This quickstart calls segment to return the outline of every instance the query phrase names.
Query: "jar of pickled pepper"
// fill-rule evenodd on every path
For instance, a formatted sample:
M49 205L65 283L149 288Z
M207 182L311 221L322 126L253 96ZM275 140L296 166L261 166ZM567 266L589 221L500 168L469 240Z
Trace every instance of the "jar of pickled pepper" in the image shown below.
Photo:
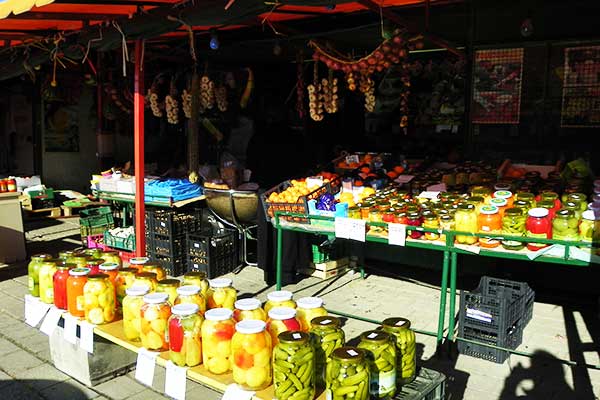
M198 311L200 315L204 316L206 309L206 301L200 292L199 286L189 285L177 287L177 297L174 304L196 304L198 307Z
M101 258L106 262L112 263L116 263L120 269L122 266L122 260L117 251L113 250L103 250L100 255L100 259Z
M555 212L561 208L561 202L557 193L553 191L545 191L540 194L540 200L548 201L552 201L554 204L553 208Z
M370 374L370 393L373 398L392 398L396 392L396 383L397 379L396 372L396 351L395 336L393 342L391 336L387 332L376 330L372 330L361 334L358 348L365 350L369 364Z
M155 291L158 283L155 273L151 272L139 272L135 275L135 279L132 285L147 285L150 289L151 293Z
M168 324L169 352L169 357L172 362L181 367L193 367L199 365L202 360L202 351L201 328L203 319L198 313L198 306L195 304L178 304L171 308L172 315L169 317Z
M233 311L235 302L237 298L237 293L235 289L232 285L232 280L228 278L217 278L209 281L209 288L207 296L207 305L209 309L216 308L227 308Z
M406 225L414 227L421 227L423 223L423 218L420 212L409 212L407 215L407 223ZM413 229L407 230L407 234L410 238L414 239L418 239L423 236L423 232Z
M332 362L327 366L326 373L326 395L328 399L341 399L368 400L370 396L369 386L370 382L370 373L365 351L355 347L342 347L334 351L332 355Z
M535 208L537 207L537 203L536 203L534 194L530 192L527 192L519 191L516 196L517 200L526 201L528 204L528 209Z
M125 291L126 294L122 301L123 324L124 334L127 340L134 341L140 341L141 329L141 309L144 302L143 298L149 291L149 287L146 285L141 285L135 286L128 287Z
M312 340L312 344L315 350L316 381L318 387L325 387L325 367L331 360L331 356L334 350L345 345L345 336L344 332L341 328L341 323L339 318L328 315L314 318L311 322L311 327L310 332Z
M85 315L84 289L84 286L87 281L87 276L90 272L90 268L74 268L69 271L69 277L67 280L67 306L68 311L71 315L82 319Z
M199 287L201 292L202 297L206 300L207 294L209 288L209 284L206 273L198 271L191 271L184 274L183 277L182 286L186 286L190 285Z
M513 207L506 210L502 220L502 233L511 236L524 236L526 232L525 225L527 221L522 209ZM503 240L501 243L504 249L517 251L524 248L525 244L522 242L511 240Z
M235 323L232 318L232 310L224 308L216 308L205 311L205 320L201 327L202 347L202 353L203 363L207 370L212 373L217 375L224 374L231 371L231 366L233 362L232 357L231 340L235 331Z
M137 273L137 269L133 268L122 268L118 270L117 275L115 282L116 295L117 303L117 310L119 311L121 308L123 299L126 295L126 289L133 286L135 279L135 274Z
M552 221L552 238L559 240L575 241L579 239L579 221L576 219L575 214L572 210L566 209L561 209L556 213L554 218Z
M143 272L143 265L149 262L149 258L147 257L134 257L129 260L129 266L130 268L134 268L138 270L138 272Z
M156 263L146 262L142 267L142 271L145 272L152 272L156 274L157 281L161 281L162 280L167 279L167 275L165 269L160 265Z
M431 229L439 229L440 227L438 216L432 212L423 214L424 221L423 222L423 227ZM438 240L440 237L439 233L435 232L425 232L424 235L425 239L430 240Z
M323 305L323 300L318 297L304 297L297 300L297 312L296 317L300 324L300 330L307 332L310 330L312 318L313 319L320 316L324 316L328 314L326 310Z
M383 331L389 333L395 337L398 362L397 363L397 386L405 385L413 381L416 376L416 339L414 331L411 328L411 323L408 319L402 318L388 318L383 321Z
M579 203L569 200L563 203L563 208L566 209L573 211L575 218L579 221L581 218L582 212Z
M243 320L259 320L267 322L267 315L261 306L260 300L253 298L247 298L235 301L235 308L233 313L233 317L234 321L239 322Z
M462 204L457 209L455 216L455 227L457 231L471 233L476 233L478 230L478 222L476 209L473 204ZM478 242L478 238L474 236L462 235L456 235L456 241L459 243L472 245Z
M108 275L99 273L100 274L89 274L83 289L84 305L84 312L85 318L89 323L97 325L109 323L113 321L115 317L116 306L115 291L114 287Z
M271 384L273 373L271 359L272 345L270 336L266 331L266 323L261 320L246 319L235 324L235 332L231 341L231 348L233 360L232 368L233 376L233 380L245 390L262 390Z
M264 306L264 309L267 315L271 308L276 307L285 307L296 308L296 304L293 298L293 293L289 291L283 290L274 291L267 294L267 300Z
M57 270L53 276L54 305L59 309L63 310L67 310L68 305L67 300L67 282L69 275L69 270L76 267L74 264L62 264L57 266Z
M278 344L278 335L283 332L290 331L301 331L301 326L296 317L296 309L288 307L273 307L268 311L267 330L271 336L273 345Z
M156 291L162 293L167 293L169 296L168 300L170 305L174 305L175 300L178 296L177 289L180 285L180 281L177 279L164 279L158 281Z
M41 301L48 304L54 304L54 295L53 278L54 274L57 270L57 264L62 264L62 260L58 259L45 259L42 263L39 270L39 296Z
M309 399L313 399L316 393L315 374L315 351L311 345L308 333L298 331L282 332L278 337L279 342L273 351L273 364L274 374L273 378L274 384L275 398L279 400L291 400L299 398Z
M171 308L168 302L168 293L148 293L143 298L144 302L140 311L141 318L140 335L142 346L149 350L156 350L163 351L168 350L168 344L166 335L167 329L167 324L168 320L171 315Z
M552 225L549 219L549 213L547 209L541 208L533 208L528 212L528 216L526 222L526 236L528 237L548 239L552 239ZM527 242L527 248L532 251L536 251L549 245L548 244Z
M50 254L38 254L33 256L32 256L30 261L28 265L28 286L29 292L32 296L39 297L39 271L42 264L45 260L53 259Z

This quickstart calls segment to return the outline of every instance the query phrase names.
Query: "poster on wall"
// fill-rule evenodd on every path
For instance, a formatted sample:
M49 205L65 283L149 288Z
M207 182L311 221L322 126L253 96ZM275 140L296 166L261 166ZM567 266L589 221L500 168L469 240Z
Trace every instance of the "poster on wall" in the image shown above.
M55 102L55 103L45 103L45 118L44 143L46 152L79 152L79 131L77 106L73 105L66 105L63 103Z
M566 48L563 80L563 91L561 117L561 127L587 128L600 127L600 46L589 46L585 47Z
M472 123L485 124L518 124L520 118L521 88L523 64L523 48L511 48L509 49L477 50L475 54L473 80L472 115Z

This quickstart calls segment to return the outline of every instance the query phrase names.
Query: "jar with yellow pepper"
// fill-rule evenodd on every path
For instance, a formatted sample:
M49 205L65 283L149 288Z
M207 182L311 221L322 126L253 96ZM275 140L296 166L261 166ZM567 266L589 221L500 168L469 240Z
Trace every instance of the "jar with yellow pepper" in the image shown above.
M209 283L205 272L197 271L191 271L183 274L182 286L190 285L200 287L200 292L204 299L206 299L207 294L209 287Z
M157 282L156 292L161 293L167 293L169 296L168 301L171 306L175 304L175 300L178 296L177 289L180 285L180 281L177 279L164 279Z
M296 308L296 304L293 298L293 292L284 290L280 290L278 291L274 291L267 294L267 300L264 306L264 309L267 314L273 307L285 307Z

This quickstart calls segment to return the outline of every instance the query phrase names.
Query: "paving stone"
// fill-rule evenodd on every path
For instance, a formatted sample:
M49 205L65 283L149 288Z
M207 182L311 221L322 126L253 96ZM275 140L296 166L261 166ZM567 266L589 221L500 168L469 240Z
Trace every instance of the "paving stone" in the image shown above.
M20 321L14 320L14 322L8 326L5 327L0 330L0 336L3 336L18 343L25 338L33 336L39 333L37 329L30 326Z
M25 295L28 291L28 287L14 280L10 279L10 280L3 281L0 285L0 291L15 299L23 301Z
M40 395L47 400L86 400L96 398L99 394L82 384L73 379L70 379L66 381L57 383L40 391Z
M164 391L166 376L166 371L164 367L156 366L154 376L152 387L154 390L162 393Z
M48 336L41 332L35 329L35 334L24 338L18 342L21 347L32 353L37 353L49 348L49 340Z
M200 386L190 391L186 392L186 400L218 400L222 398L223 394L201 385Z
M167 398L166 396L150 389L145 389L143 391L133 395L128 398L128 400L163 400ZM205 400L209 400L211 399L207 399ZM185 399L188 400L190 399Z
M131 379L130 377L123 375L125 376L120 376L111 380L95 386L94 389L101 394L116 400L126 399L135 394L143 391L147 388L140 383Z
M58 382L62 382L70 379L70 377L48 364L44 363L36 367L17 373L15 377L20 380L27 381L29 386L38 391L39 391L56 384Z
M19 347L14 344L6 339L0 338L0 357L6 354L19 350Z
M4 312L17 319L22 320L24 315L24 301L11 297L4 297L0 305L0 310Z
M0 398L4 399L17 400L44 400L36 392L32 390L27 386L25 382L15 381L11 381L9 385L0 386Z
M38 366L43 363L43 362L29 353L23 350L17 350L0 357L0 368L6 372L10 375L15 376L22 372L27 370Z

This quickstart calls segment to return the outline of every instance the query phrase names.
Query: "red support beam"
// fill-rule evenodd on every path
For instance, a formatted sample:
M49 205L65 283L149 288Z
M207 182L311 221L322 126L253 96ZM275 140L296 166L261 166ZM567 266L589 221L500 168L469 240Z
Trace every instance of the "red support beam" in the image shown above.
M136 239L136 256L145 256L145 213L144 190L144 88L143 53L143 41L139 38L135 43L135 62L134 85L134 154L135 160L134 164L135 170L135 185L136 189L135 196L135 221L136 225L135 229Z

